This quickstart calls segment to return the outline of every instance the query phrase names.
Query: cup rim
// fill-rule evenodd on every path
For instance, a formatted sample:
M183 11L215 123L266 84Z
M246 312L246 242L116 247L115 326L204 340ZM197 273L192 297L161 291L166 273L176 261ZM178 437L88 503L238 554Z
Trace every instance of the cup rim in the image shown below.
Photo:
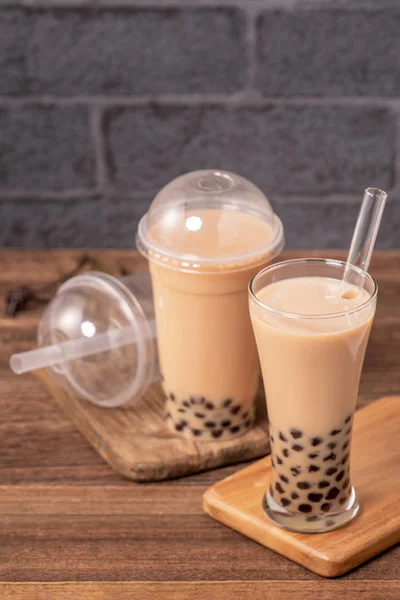
M339 312L323 314L309 314L285 312L274 308L262 302L257 296L253 288L255 281L264 274L268 272L292 265L296 265L315 263L322 263L334 267L345 267L347 262L336 259L312 258L301 258L282 261L266 267L253 276L250 281L248 287L250 297L258 306L267 311L287 318L309 320L326 319L339 318L356 313L366 308L376 299L378 291L378 285L375 279L369 273L365 273L365 277L373 284L373 291L370 297L363 303L355 307ZM363 273L362 269L351 264L353 270L361 274Z

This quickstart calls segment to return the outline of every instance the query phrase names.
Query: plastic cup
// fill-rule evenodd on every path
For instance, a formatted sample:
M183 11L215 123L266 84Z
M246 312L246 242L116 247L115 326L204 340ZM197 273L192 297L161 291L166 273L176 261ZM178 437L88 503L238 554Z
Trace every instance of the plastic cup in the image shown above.
M176 179L159 192L146 215L141 219L137 236L137 248L148 258L152 280L157 328L158 352L166 399L166 409L169 426L174 432L200 440L217 440L240 434L252 426L254 419L254 401L259 381L259 364L247 306L247 286L250 278L280 252L284 244L283 227L263 193L249 181L232 173L212 170L192 172Z
M339 293L347 263L341 261L318 259L305 259L279 263L265 269L255 276L250 284L250 311L262 369L268 411L272 458L272 468L270 484L265 496L264 509L267 516L276 525L296 532L324 532L343 526L355 517L359 508L354 488L351 483L350 468L352 426L364 356L376 307L377 285L371 276L364 274L362 290L350 299L341 298ZM356 266L348 267L357 281L362 271ZM321 287L331 290L321 300ZM297 302L298 310L287 310Z

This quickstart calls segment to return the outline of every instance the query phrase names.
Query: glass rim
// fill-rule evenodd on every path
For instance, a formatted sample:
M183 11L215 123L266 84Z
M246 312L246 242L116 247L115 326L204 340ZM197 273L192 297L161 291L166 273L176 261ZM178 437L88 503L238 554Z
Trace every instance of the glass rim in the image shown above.
M328 266L337 267L345 267L347 262L336 259L312 258L302 258L283 261L268 266L260 271L251 278L248 287L250 298L261 308L275 314L288 318L310 320L338 318L356 313L368 307L376 298L378 291L378 285L375 279L369 273L365 272L365 278L369 280L373 286L373 290L371 295L366 301L359 305L343 311L333 313L321 314L309 314L285 312L274 308L262 302L257 296L253 288L255 281L266 273L272 271L277 270L283 267L293 265L304 265L312 263L323 263ZM364 273L358 266L351 265L352 269L360 274Z

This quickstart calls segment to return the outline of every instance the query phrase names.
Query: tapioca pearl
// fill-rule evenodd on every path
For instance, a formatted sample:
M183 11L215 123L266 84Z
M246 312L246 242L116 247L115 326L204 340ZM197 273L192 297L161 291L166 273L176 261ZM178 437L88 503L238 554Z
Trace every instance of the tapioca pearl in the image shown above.
M190 407L190 405L189 401L185 400L182 402L182 405L188 408Z
M291 504L291 500L285 497L281 497L280 502L284 507L289 506Z
M321 501L323 497L323 494L321 493L309 493L308 496L308 500L311 502L316 503Z
M169 395L169 399L172 401L175 401L176 398L174 393L171 392Z
M331 442L327 444L327 448L331 450L334 450L337 445L337 443L335 442Z
M330 484L329 481L323 480L318 483L318 487L319 489L323 489L329 487Z
M194 413L197 418L203 419L205 418L205 414L203 413L195 412L197 413Z
M335 429L331 430L330 434L331 436L335 436L341 433L342 430L340 429Z
M186 413L186 409L180 408L178 410L179 413Z
M335 475L333 474L337 473L337 468L333 467L330 468L325 471L325 474L328 476Z
M311 488L312 487L310 483L305 481L302 481L297 483L297 487L302 490L306 490Z
M283 460L278 456L276 456L277 463L280 465L281 465L283 464Z
M343 470L336 476L335 480L338 482L340 482L343 478L345 475L345 471Z
M280 431L278 436L281 441L285 443L288 441L288 440L282 432Z
M309 522L314 522L320 520L320 517L317 515L313 515L306 517L306 521Z
M326 496L327 501L328 500L332 500L336 499L340 492L340 491L338 488L334 487L330 489Z
M232 403L232 399L230 398L225 399L222 403L222 407L225 408L229 407Z
M235 434L239 432L241 428L239 425L235 425L237 426L230 427L230 432L233 434Z
M281 481L287 484L289 483L289 481L288 477L282 474L279 474L279 479L280 477Z
M277 483L276 481L275 486L276 491L282 494L286 492L285 491L284 489L278 481Z
M302 437L303 435L302 431L298 429L294 428L292 428L291 430L290 428L290 433L294 439L298 439Z
M308 513L312 512L312 506L308 504L303 503L298 506L298 510L303 513Z
M347 441L343 444L342 449L344 451L348 448L349 444L349 441Z
M274 437L271 433L270 435L270 440L273 444L274 442Z
M320 469L320 467L316 465L310 465L308 468L308 472L310 473L314 472L318 472Z
M301 470L299 467L290 467L290 470L293 476L298 476L300 474Z
M206 427L211 429L216 427L216 426L215 422L211 421L207 421L204 423L205 427Z
M240 410L240 405L235 405L237 406L233 406L230 410L230 411L232 415L236 415Z
M271 465L274 469L275 468L275 464L273 458L271 458Z
M252 421L253 420L249 419L245 421L244 425L247 429L248 428L252 425Z
M313 447L317 447L318 446L323 442L323 438L317 437L315 437L311 439L311 442L310 442Z
M274 497L274 490L272 486L269 486L269 492L272 497Z
M302 452L304 449L304 447L299 444L296 444L292 445L292 450L298 452Z
M324 462L332 461L336 460L337 457L335 453L334 454L333 452L328 455L326 455L323 459Z
M295 492L292 492L291 495L292 500L295 500L299 498L299 494Z
M350 428L347 429L345 433L346 435L350 435L352 430L351 426Z
M350 422L352 417L352 415L350 415L345 419L344 423L346 424Z
M282 451L282 453L286 458L289 457L290 453L288 449L286 448L285 447Z
M243 413L242 418L244 420L246 420L249 416L249 411L245 411L247 412Z
M213 403L211 402L207 402L203 405L205 406L207 410L213 410L215 408Z
M328 527L334 526L336 524L335 520L329 519L328 518L325 522L325 525Z
M224 428L227 428L231 426L231 420L225 420L221 422L221 426Z
M309 453L308 455L308 458L312 459L310 460L316 459L319 455L319 453L317 452L313 453Z
M222 435L223 431L222 429L213 429L211 433L214 438L218 438Z
M191 433L195 436L197 437L202 435L202 431L199 429L191 429Z
M182 421L175 424L175 429L178 431L184 431L182 430L186 427L187 423L186 421Z
M343 497L339 499L339 504L342 505L347 501L347 498L345 497Z
M342 459L341 461L341 465L344 465L347 461L349 457L349 453L346 453Z
M348 478L347 477L343 483L343 489L346 489L350 484L350 479Z
M321 506L321 510L324 512L328 512L331 508L332 507L331 503L323 503Z

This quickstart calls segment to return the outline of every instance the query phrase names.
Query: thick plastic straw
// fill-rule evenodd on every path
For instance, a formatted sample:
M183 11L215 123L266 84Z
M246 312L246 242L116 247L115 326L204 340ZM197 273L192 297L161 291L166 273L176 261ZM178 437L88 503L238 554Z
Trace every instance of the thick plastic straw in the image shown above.
M58 344L39 348L29 351L12 355L10 359L10 367L15 374L21 374L38 369L52 366L66 361L75 360L99 353L131 344L137 341L134 328L130 327L126 327L121 329L111 329L104 333L98 334L90 338L83 337ZM155 323L149 323L152 337L155 336Z
M367 188L364 193L363 199L354 232L347 260L341 288L341 295L345 296L350 285L356 286L359 290L363 288L366 273L368 269L370 262L387 197L387 193L381 189L375 188ZM352 266L358 267L359 271L354 270Z

